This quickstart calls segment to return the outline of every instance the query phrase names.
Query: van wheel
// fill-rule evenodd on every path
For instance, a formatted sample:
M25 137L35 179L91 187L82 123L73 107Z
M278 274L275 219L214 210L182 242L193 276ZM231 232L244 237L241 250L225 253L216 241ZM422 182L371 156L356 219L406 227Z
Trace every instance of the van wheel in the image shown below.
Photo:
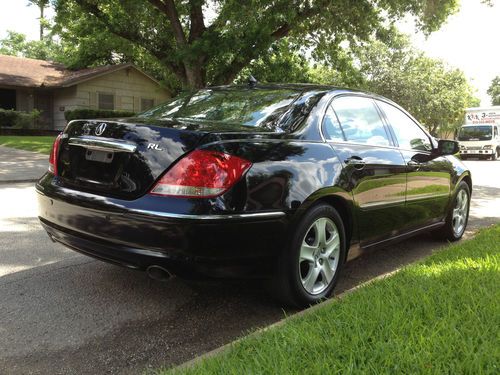
M500 153L500 150L498 149L492 154L491 159L493 160L497 160L498 157Z
M280 299L288 305L303 307L314 304L330 296L338 280L340 272L345 261L346 249L345 229L341 218L337 211L332 206L325 204L319 204L309 209L297 225L288 246L284 248L279 260L278 271L276 275L274 289Z
M461 181L458 186L454 196L453 201L446 218L445 225L437 230L435 233L437 237L443 239L451 241L456 241L460 239L465 231L468 222L470 202L470 189L467 183L463 181Z

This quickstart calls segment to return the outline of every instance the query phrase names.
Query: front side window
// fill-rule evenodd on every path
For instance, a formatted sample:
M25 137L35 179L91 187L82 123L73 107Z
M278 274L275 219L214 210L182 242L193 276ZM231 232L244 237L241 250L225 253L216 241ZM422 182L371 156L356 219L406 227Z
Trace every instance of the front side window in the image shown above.
M346 96L335 99L331 104L337 116L347 141L380 146L389 146L390 142L382 120L372 99L363 97Z
M397 140L400 148L409 150L414 149L412 150L430 151L432 147L430 140L426 133L408 116L404 112L392 105L381 101L376 101L385 114L388 121L394 131Z
M101 110L114 110L114 95L112 94L102 93L98 93L98 108Z

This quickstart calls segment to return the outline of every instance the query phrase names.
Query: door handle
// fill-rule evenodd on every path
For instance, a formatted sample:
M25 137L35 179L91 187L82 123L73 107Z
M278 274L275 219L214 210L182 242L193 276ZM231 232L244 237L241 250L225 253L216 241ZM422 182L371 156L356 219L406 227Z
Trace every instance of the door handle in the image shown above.
M350 165L357 169L363 169L365 166L365 162L361 157L357 156L351 156L344 161L346 165Z
M407 162L407 166L413 169L414 170L418 170L420 168L421 164L421 163L418 162L413 160L411 160Z

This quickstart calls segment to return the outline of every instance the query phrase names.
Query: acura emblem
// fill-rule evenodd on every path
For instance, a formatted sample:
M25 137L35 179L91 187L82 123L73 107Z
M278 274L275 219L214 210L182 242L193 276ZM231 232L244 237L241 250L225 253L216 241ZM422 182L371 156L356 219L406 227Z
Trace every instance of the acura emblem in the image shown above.
M100 123L95 129L95 135L98 136L102 135L104 132L107 126L107 124L105 123Z

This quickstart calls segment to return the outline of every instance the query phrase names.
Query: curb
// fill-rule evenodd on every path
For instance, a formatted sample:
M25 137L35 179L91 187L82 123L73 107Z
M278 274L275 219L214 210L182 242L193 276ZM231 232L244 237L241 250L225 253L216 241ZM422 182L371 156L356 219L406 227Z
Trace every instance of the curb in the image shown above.
M224 345L203 354L177 366L167 369L177 371L187 369L193 367L199 363L229 349L236 344L245 338L258 336L267 331L281 326L286 323L293 320L309 314L325 306L332 304L354 292L374 282L391 276L397 273L401 268L395 270L378 276L343 292L327 300L305 309L265 327L260 328L253 332Z

